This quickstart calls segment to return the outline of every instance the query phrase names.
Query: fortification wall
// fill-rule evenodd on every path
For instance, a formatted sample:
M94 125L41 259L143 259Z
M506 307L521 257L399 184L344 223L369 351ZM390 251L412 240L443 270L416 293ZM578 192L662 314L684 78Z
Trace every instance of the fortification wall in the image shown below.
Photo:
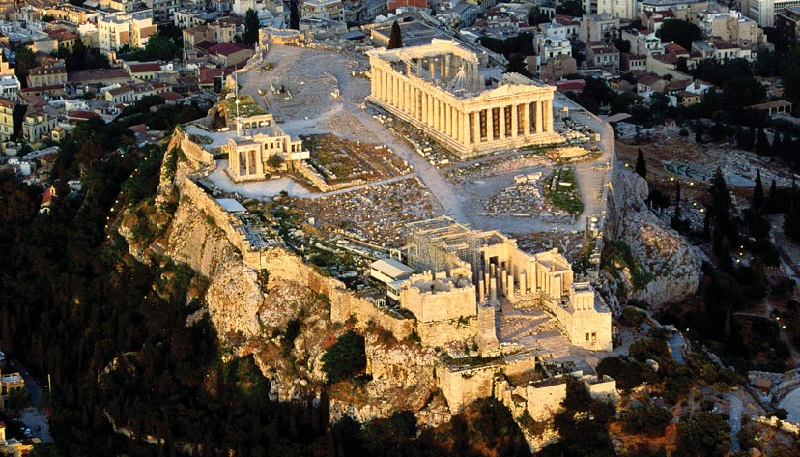
M462 412L465 406L480 398L484 398L492 395L495 376L500 366L491 365L452 371L440 363L436 368L436 378L452 414L456 414Z
M468 318L456 319L452 319L444 321L426 322L417 322L417 333L421 341L424 346L432 347L443 346L449 342L458 341L467 341L472 339L478 332L478 320L475 316Z
M266 270L270 276L274 275L294 280L310 288L317 293L326 296L330 302L330 320L335 323L347 321L351 316L357 319L359 328L362 328L371 321L392 332L396 338L401 339L408 337L414 330L414 320L402 317L377 308L373 302L356 296L338 279L325 275L312 266L306 264L296 255L281 247L274 247L257 254L259 267Z
M400 300L404 307L412 311L419 322L424 323L469 317L475 317L476 311L475 288L471 286L451 289L447 291L431 292L422 292L416 287L412 286L401 289Z
M166 150L170 151L175 148L180 148L183 152L187 159L193 163L195 169L215 165L213 154L207 151L201 146L189 139L187 133L180 127L175 127L172 138Z
M361 328L371 321L390 331L399 339L407 338L414 330L414 320L391 314L379 309L370 301L356 297L340 280L324 275L313 267L303 263L298 256L281 247L274 247L264 251L253 250L243 232L239 220L225 211L215 200L190 178L186 177L180 181L179 186L183 194L192 200L197 208L213 219L215 227L222 231L227 239L241 254L244 267L255 272L265 270L271 275L275 275L283 279L296 281L320 294L327 296L330 301L330 317L332 322L343 322L353 316L357 319Z

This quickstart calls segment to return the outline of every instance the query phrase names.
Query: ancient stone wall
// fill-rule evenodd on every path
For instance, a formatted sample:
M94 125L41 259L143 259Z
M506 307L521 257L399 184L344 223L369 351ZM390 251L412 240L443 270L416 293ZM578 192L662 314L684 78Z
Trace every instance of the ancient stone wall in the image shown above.
M462 412L465 406L480 398L485 398L492 395L495 377L499 366L493 365L462 369L451 369L439 363L436 367L436 378L452 414L456 414Z
M188 134L180 127L175 127L172 138L166 150L170 151L176 148L180 148L188 160L191 161L195 169L208 166L213 166L215 163L213 155L202 147L188 138Z
M458 341L463 341L469 344L478 331L478 319L474 316L469 318L453 319L443 321L423 322L417 322L417 333L420 338L421 342L424 346L432 347L443 346L449 342Z
M400 301L404 307L412 311L419 322L424 323L454 319L465 317L474 317L476 313L475 287L452 287L446 291L423 291L412 285L401 290Z

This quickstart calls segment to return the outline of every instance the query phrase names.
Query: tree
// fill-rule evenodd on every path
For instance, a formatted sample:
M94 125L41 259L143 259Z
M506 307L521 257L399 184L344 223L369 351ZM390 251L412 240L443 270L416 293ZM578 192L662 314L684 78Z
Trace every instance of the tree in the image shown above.
M299 6L299 0L292 0L290 7L290 27L288 28L295 30L299 30L300 17Z
M752 199L751 208L757 212L761 210L763 206L764 200L764 193L762 183L760 176L760 170L757 170L757 174Z
M681 416L679 423L679 437L682 445L681 450L695 456L723 456L728 454L730 446L730 424L724 415L701 412L690 416Z
M646 165L641 148L638 151L637 163L636 161L635 169L636 173L640 175L644 179L646 179L647 170L646 169Z
M36 58L34 53L28 46L21 46L15 49L14 48L15 60L15 64L14 68L15 74L19 80L23 88L27 88L27 77L30 70L36 66Z
M580 0L566 0L556 7L556 14L563 14L575 17L576 16L583 16L584 13L583 4Z
M251 8L246 11L244 22L244 31L242 37L243 44L250 46L258 41L258 37L260 25L257 13Z
M283 158L280 154L276 153L274 154L273 154L268 158L267 163L273 170L277 170L284 163L284 159Z
M402 35L400 27L396 19L392 24L391 28L390 37L387 47L387 49L393 49L403 47Z
M148 58L145 60L160 60L169 61L174 59L178 55L180 50L176 44L166 37L158 35L153 35L148 40L144 50Z
M363 371L366 367L365 345L363 336L359 335L355 330L349 330L338 338L336 343L327 349L322 358L323 365L322 370L327 374L329 383L336 383L347 379Z
M691 51L693 42L702 39L702 32L700 28L691 22L678 19L666 19L657 33L657 36L664 42L674 42L678 44L688 51Z
M173 41L178 47L183 47L183 36L182 29L171 22L166 23L158 25L158 34L166 37Z
M763 129L759 128L756 134L756 151L759 156L765 156L769 155L770 147L769 141L767 136Z

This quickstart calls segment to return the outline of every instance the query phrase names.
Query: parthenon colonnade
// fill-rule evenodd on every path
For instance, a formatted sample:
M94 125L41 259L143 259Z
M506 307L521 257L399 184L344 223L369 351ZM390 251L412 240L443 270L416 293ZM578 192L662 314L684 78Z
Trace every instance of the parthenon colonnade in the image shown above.
M553 102L555 87L538 84L518 74L504 74L502 85L494 89L480 91L486 87L478 73L478 60L475 54L456 42L435 39L432 44L414 47L372 51L370 57L372 79L370 101L375 102L394 114L425 130L463 158L481 155L498 149L519 147L531 144L548 144L560 142L561 138L553 129Z

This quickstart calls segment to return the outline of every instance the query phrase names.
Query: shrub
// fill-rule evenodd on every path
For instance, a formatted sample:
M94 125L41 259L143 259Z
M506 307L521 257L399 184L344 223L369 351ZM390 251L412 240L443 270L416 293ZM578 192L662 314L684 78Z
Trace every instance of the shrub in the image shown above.
M361 373L366 367L365 345L363 336L359 335L355 330L349 330L340 336L335 344L328 348L322 358L323 365L322 369L326 374L330 383L336 383L351 378L355 375Z

